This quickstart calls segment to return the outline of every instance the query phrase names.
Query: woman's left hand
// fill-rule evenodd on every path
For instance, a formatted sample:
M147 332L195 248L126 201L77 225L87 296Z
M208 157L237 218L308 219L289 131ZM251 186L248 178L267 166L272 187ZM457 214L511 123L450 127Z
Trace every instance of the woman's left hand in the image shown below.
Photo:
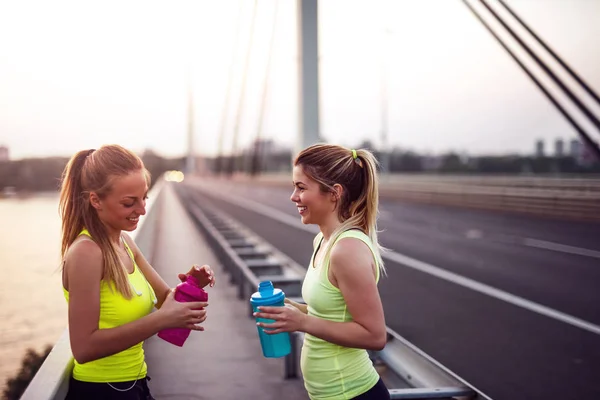
M206 265L201 266L201 267L197 265L193 265L189 272L186 274L179 273L178 278L182 281L180 282L185 282L186 278L186 275L190 275L195 277L199 282L201 289L208 285L212 288L215 284L215 280L214 273L210 266Z
M304 314L295 307L290 305L279 307L262 306L258 307L259 312L255 312L253 315L257 318L276 320L272 323L257 322L257 325L263 328L265 333L270 334L274 334L286 332L304 331L305 324L308 319L308 315Z

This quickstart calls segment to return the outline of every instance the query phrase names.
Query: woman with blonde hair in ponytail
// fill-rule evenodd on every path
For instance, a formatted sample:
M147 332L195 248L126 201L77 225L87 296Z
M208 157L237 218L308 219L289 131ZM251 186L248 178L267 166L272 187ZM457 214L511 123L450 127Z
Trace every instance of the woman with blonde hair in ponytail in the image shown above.
M95 150L80 151L71 158L64 171L61 184L60 207L62 222L63 291L68 304L68 320L71 348L75 363L66 399L123 399L148 400L152 399L147 383L147 368L142 347L143 341L165 328L187 328L198 331L204 330L200 325L206 318L205 302L180 303L174 300L174 292L149 264L135 243L125 232L134 230L143 214L151 177L138 156L118 145L108 145ZM214 285L213 273L209 266L193 267L188 273L198 278L202 286ZM154 307L158 307L158 312L150 313ZM184 273L178 276L184 281Z
M318 144L303 150L294 161L293 176L294 190L290 200L296 204L303 224L317 224L321 230L312 243L314 250L302 287L302 295L306 305L286 300L286 307L260 307L256 317L276 320L272 323L258 323L269 334L297 331L305 332L301 361L302 372L306 389L311 399L390 399L389 392L375 370L366 350L380 350L385 346L387 335L383 309L377 286L381 273L384 269L377 237L378 192L377 161L369 151L349 149L337 145Z

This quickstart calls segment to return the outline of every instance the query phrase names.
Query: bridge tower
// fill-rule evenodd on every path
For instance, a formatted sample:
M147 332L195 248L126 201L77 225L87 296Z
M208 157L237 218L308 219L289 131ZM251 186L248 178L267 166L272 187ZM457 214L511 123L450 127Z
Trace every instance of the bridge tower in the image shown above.
M304 148L320 141L319 106L319 58L318 35L318 0L297 0L298 57L298 86L298 125L298 135L294 149L293 158Z

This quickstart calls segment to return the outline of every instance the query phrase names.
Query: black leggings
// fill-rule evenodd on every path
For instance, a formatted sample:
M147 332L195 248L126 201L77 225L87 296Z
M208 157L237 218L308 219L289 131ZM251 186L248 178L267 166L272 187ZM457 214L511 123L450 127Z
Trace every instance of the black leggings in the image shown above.
M366 392L360 395L353 398L353 400L390 400L390 395L388 390L383 382L380 378L376 384L370 389Z
M122 400L155 400L150 393L147 382L151 378L140 378L134 385L134 381L111 383L112 387L123 390L130 388L132 389L125 391L119 391L114 389L106 383L98 383L78 381L71 377L69 384L69 389L65 400L103 400L107 399Z

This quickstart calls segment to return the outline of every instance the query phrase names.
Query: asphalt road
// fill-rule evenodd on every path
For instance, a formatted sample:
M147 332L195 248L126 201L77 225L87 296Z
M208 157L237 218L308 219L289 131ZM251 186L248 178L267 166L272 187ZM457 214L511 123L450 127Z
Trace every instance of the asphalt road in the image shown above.
M600 399L600 240L600 224L590 224L436 206L409 204L382 200L379 241L399 257L386 257L387 276L380 283L380 290L389 326L493 399ZM307 265L312 251L312 233L279 219L269 218L270 212L299 219L295 206L289 199L291 191L247 184L206 181L201 184L206 200L240 221L302 265ZM450 273L450 278L443 279L423 269L410 267L419 263ZM468 285L462 284L463 277L470 281Z

